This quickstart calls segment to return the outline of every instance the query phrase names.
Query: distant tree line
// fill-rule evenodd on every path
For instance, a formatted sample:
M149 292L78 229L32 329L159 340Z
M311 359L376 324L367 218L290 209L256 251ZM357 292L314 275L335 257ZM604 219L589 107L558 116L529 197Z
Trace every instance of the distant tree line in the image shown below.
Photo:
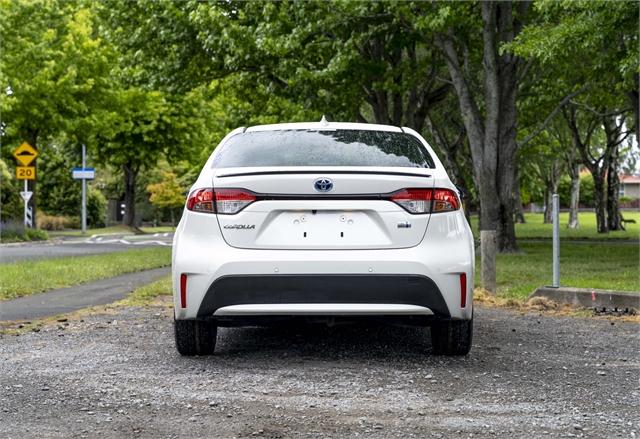
M570 227L578 227L577 209L580 202L580 171L586 167L593 176L593 198L599 233L622 228L618 202L618 175L624 163L638 155L630 140L638 137L638 3L634 1L502 1L472 2L232 1L215 2L154 0L96 2L48 0L0 0L3 52L0 67L3 146L25 139L40 148L74 148L81 143L91 144L100 166L119 176L127 207L125 223L135 225L140 176L152 171L161 159L169 166L152 185L157 203L177 203L175 194L185 190L184 172L200 165L226 131L237 126L286 121L317 120L324 114L329 120L368 122L408 126L424 134L442 157L455 183L471 197L468 206L479 212L482 245L496 241L498 251L517 251L514 222L523 220L522 199L542 194L545 205L564 179L570 179ZM493 255L488 254L484 272L490 279ZM9 148L3 148L2 157L8 161Z

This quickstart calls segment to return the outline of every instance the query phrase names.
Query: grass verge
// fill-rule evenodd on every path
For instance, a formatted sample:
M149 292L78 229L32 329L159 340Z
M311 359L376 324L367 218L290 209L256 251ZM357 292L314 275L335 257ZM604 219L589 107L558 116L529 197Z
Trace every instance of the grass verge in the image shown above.
M101 279L117 276L122 274L170 265L171 259L171 247L154 247L97 255L59 258L44 260L12 263L0 265L0 300L6 300L54 289L66 287Z
M567 227L568 219L568 213L563 211L560 215L560 235L561 239L586 240L636 240L640 239L640 212L634 211L623 211L623 217L628 220L635 220L636 224L630 223L625 223L626 231L619 231L602 234L597 233L595 212L579 212L579 218L580 228L576 229L570 229ZM544 217L542 213L538 214L532 213L525 213L526 224L516 224L516 235L518 239L552 239L552 224L543 224ZM475 236L479 236L478 229L478 218L475 214L471 219L471 225Z
M157 297L172 294L172 280L170 274L150 284L141 287L135 290L126 298L118 302L117 305L132 306L143 306L148 305L154 301Z
M577 243L561 242L560 256L561 285L584 288L607 289L625 291L640 291L640 280L638 272L638 263L640 259L640 248L636 245L610 242ZM498 296L503 298L523 300L539 286L551 284L552 274L552 249L551 242L521 242L519 245L521 252L512 254L498 254L497 259L497 274ZM476 273L480 273L480 257L476 261ZM479 274L476 278L476 285L480 281Z

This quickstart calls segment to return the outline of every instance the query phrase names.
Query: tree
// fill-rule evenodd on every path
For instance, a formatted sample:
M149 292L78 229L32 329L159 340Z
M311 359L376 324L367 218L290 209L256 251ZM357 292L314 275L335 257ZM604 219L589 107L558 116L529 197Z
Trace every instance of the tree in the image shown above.
M157 207L169 209L170 212L172 225L175 225L175 210L184 206L186 189L185 185L180 182L176 174L170 170L161 171L162 180L147 186L147 190L150 194L150 203Z
M637 3L629 1L612 2L600 1L540 1L535 4L538 20L526 27L508 49L522 56L534 59L549 71L553 80L566 84L579 84L585 91L577 98L571 98L571 109L566 112L565 118L572 133L573 143L586 167L592 172L594 179L596 214L599 232L604 233L609 230L607 215L612 218L611 225L616 228L621 226L617 209L617 149L626 134L619 122L626 112L633 111L632 125L638 139L638 74L640 67L638 59L638 28L639 24ZM598 140L597 145L591 145L591 140Z
M522 28L529 2L483 2L479 4L442 5L431 24L442 28L435 41L443 53L450 77L457 96L470 147L481 210L480 216L482 267L482 285L488 290L495 291L495 245L502 251L516 250L514 219L513 221L516 150L516 100L520 59L510 53L500 53L500 46L513 40ZM483 86L480 90L475 86L477 75L482 78ZM480 41L474 40L474 35L481 35Z
M95 15L93 10L82 3L67 2L56 0L0 0L0 36L3 52L0 58L0 111L2 118L4 143L18 144L26 140L36 148L45 147L48 140L62 134L81 133L85 135L101 130L102 118L95 113L102 102L103 90L108 87L110 65L108 53L94 33ZM31 201L35 211L36 197L34 180L29 184L34 193Z
M124 223L135 228L140 220L136 217L136 180L141 170L155 165L161 157L174 158L184 154L207 143L207 134L205 129L206 103L202 95L196 92L191 93L182 98L168 97L160 91L147 91L143 89L131 87L117 92L117 113L112 112L111 129L104 133L97 152L99 160L122 170L124 178L124 198L125 208Z

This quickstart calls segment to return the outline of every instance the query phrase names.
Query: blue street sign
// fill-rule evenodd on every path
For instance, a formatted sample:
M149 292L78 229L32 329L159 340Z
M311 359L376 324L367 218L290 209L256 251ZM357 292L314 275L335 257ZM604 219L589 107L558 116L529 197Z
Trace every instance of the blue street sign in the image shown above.
M91 180L95 178L95 168L87 168L77 167L72 169L72 178L74 179L78 179Z

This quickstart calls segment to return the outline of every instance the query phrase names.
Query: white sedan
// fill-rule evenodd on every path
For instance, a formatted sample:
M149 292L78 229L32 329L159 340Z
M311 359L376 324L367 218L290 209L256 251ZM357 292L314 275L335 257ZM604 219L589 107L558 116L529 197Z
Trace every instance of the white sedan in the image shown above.
M207 161L189 193L183 215L175 233L172 263L176 346L181 355L206 355L214 352L217 327L268 324L294 318L321 320L375 318L430 327L434 354L466 355L472 343L474 250L472 233L461 208L460 195L431 147L416 131L406 128L368 124L322 122L279 124L236 129L225 137Z

